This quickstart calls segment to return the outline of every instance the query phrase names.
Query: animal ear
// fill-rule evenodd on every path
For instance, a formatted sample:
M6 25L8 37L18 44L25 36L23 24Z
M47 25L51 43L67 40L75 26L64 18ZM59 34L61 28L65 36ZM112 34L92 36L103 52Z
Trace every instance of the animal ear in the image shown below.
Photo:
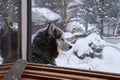
M54 33L55 29L56 29L54 24L52 23L51 22L48 26L47 30L50 35L54 35Z

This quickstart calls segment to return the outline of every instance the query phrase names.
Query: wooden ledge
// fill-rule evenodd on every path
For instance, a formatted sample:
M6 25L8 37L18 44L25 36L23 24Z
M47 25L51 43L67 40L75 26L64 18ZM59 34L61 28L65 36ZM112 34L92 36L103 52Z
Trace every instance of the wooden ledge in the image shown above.
M54 66L47 65L47 66L45 65L32 63L28 63L24 60L21 59L17 60L14 64L10 64L2 65L0 67L0 80L2 79L5 80L120 80L120 74L114 74L102 72L92 71L77 69L69 68Z

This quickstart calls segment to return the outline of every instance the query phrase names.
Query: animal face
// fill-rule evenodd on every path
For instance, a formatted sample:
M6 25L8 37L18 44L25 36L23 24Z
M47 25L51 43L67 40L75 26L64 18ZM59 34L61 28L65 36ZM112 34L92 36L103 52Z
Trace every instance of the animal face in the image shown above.
M66 41L63 36L63 31L55 26L54 24L50 23L47 28L45 28L41 30L40 30L36 33L35 34L33 38L32 47L32 53L33 57L32 58L32 62L33 62L37 63L36 62L44 64L55 64L55 59L58 55L60 51L66 51L70 49L71 47L72 49L72 46L66 42Z
M69 44L67 42L64 38L60 37L62 38L57 39L56 41L58 45L58 52L59 50L66 51L67 51L73 47Z
M58 28L53 24L50 24L48 27L48 31L49 35L54 37L56 40L58 52L59 50L66 51L67 51L73 47L65 40L63 35L64 35L62 30Z

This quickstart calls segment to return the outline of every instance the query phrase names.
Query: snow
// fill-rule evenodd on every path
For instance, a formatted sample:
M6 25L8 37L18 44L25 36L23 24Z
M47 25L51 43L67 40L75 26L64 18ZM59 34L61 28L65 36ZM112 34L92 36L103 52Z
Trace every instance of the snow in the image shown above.
M70 8L70 7L78 5L78 3L74 2L70 2L72 3L68 3L70 4L66 7Z
M59 15L51 10L47 8L32 8L32 12L34 12L40 15L41 15L46 19L51 21L60 19L61 18L60 15Z
M75 44L74 47L74 51L77 51L79 57L80 56L84 54L90 54L88 53L93 52L91 48L89 47L87 42L83 39L78 39Z
M120 47L120 42L117 44L116 45L119 49Z
M13 26L10 26L11 29L15 31L18 31L18 23L14 22L13 21ZM1 26L0 25L0 30L5 27Z
M84 69L88 70L99 71L111 73L116 73L120 74L120 43L118 44L111 44L106 42L102 39L100 37L98 34L93 33L91 34L85 38L80 38L76 40L75 44L72 44L73 48L67 52L60 52L59 56L56 58L56 62L57 66L67 67L79 69ZM92 58L90 57L86 57L83 59L78 58L79 55L80 56L84 54L88 54L90 53L99 54L103 55L100 57L96 57ZM98 47L102 48L102 51L100 52L96 52L91 48L93 47L97 49ZM78 56L75 55L74 52L75 51L76 51ZM68 36L68 32L67 34L66 38ZM88 44L93 43L90 45Z
M85 33L85 26L82 23L80 23L80 20L78 20L79 18L73 18L71 19L71 22L68 23L66 27L66 30L67 32L72 32L73 31L73 29L77 29L77 31L76 32L79 32L77 34L80 34L80 33ZM94 31L94 32L97 31L96 26L95 24L88 24L88 31ZM76 21L77 20L77 21ZM76 33L75 34L76 34Z
M92 29L96 28L96 25L94 24L88 24L88 30L92 30Z
M102 40L98 34L94 33L91 34L87 37L85 39L87 43L91 43L92 42L96 44L97 46L97 43L102 46L103 45L107 44L106 45L108 44L103 40Z
M64 34L66 35L63 37L67 38L70 38L74 36L73 34L69 32L65 32Z
M85 29L82 24L81 24L78 22L74 22L76 21L68 23L66 27L66 31L71 32L72 32L73 28L80 29L83 31L85 31Z
M103 58L102 62L103 60L102 64L104 65L99 66L99 70L101 71L105 71L108 72L106 71L113 72L120 73L120 57L119 59L120 55L120 52L115 49L116 48L109 47L105 47L103 51Z
M32 7L36 6L35 5L35 0L32 0Z
M15 31L18 31L18 23L13 22L13 26L10 27Z

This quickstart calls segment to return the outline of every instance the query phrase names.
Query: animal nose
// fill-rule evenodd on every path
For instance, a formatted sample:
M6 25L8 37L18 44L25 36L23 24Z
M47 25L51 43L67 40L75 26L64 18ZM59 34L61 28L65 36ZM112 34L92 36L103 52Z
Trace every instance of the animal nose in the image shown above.
M69 46L69 49L73 48L71 47L73 46Z

